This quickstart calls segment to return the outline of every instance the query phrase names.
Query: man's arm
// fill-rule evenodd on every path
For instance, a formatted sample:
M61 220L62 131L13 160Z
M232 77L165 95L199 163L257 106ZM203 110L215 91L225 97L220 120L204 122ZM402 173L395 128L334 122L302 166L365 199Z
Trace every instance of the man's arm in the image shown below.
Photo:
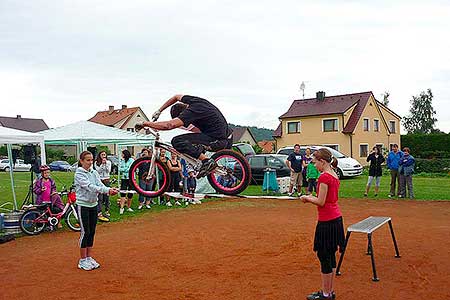
M169 121L151 122L144 122L143 121L142 126L147 127L158 130L170 130L176 128L178 128L184 126L184 123L178 118L176 118Z
M167 108L171 106L177 102L182 100L180 99L185 95L179 94L173 96L169 99L160 107L159 111L161 112L165 110Z

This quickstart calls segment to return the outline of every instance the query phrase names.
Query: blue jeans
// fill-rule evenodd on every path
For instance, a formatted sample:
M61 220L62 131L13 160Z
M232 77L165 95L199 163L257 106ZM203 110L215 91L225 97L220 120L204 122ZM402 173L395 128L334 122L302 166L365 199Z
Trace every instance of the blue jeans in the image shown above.
M139 187L144 190L146 191L150 191L153 190L155 183L153 180L149 181L141 180L139 180ZM150 198L146 197L142 196L144 195L139 195L139 201L140 203L144 203L144 201L150 201Z

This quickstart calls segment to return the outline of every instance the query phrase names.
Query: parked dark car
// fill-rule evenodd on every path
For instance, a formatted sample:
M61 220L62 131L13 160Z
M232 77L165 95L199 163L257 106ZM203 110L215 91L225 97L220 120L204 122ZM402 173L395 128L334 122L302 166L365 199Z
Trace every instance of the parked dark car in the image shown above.
M53 162L49 164L50 170L53 171L62 171L67 172L71 171L71 166L68 162L64 161L53 161Z
M290 176L290 170L286 164L287 155L273 154L259 154L249 157L248 160L251 168L252 176L252 184L262 184L264 177L264 172L269 168L275 170L277 177L283 177ZM239 175L241 171L240 170L240 166L236 165L234 170L235 174Z

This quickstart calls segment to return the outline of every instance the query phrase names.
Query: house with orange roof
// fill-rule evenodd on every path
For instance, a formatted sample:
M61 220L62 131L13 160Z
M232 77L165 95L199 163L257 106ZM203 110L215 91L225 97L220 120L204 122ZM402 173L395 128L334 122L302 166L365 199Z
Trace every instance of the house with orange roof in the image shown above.
M122 105L121 108L116 109L114 106L110 105L107 110L97 112L93 117L88 120L89 121L104 125L121 129L133 132L135 131L134 127L136 123L140 122L149 121L149 119L140 107L132 107L128 108L127 105ZM141 147L138 149L133 146L127 148L131 151L132 155L140 151ZM109 149L114 153L118 153L116 148L112 149Z
M325 96L325 92L318 92L315 98L300 100L294 100L288 110L279 117L280 123L273 136L276 142L276 149L296 144L305 145L323 145L331 147L357 160L362 164L367 164L366 159L373 146L379 146L388 151L394 143L400 145L400 116L377 100L371 91L359 93L331 96Z

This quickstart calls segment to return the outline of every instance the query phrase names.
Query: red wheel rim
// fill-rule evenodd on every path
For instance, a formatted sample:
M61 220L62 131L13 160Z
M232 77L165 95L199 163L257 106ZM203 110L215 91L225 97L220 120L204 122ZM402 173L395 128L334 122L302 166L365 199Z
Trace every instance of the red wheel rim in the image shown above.
M145 164L149 164L151 162L148 160L143 160L139 162L131 169L131 175L130 179L133 183L135 189L139 194L150 197L153 197L159 193L167 183L167 177L161 164L157 161L155 161L156 171L157 174L162 173L162 178L160 178L159 182L158 189L153 191L148 191L143 189L139 186L139 182L137 179L137 170L141 165Z
M238 178L239 183L235 186L231 187L225 187L218 182L218 177L219 175L216 176L215 172L211 172L211 178L215 185L226 191L231 193L237 190L243 186L241 185L244 185L247 174L243 163L235 157L230 155L220 155L222 156L218 156L215 160L217 164L221 159L231 159L236 162L234 163L239 165L242 173L242 175L240 179ZM232 167L235 168L235 166Z

